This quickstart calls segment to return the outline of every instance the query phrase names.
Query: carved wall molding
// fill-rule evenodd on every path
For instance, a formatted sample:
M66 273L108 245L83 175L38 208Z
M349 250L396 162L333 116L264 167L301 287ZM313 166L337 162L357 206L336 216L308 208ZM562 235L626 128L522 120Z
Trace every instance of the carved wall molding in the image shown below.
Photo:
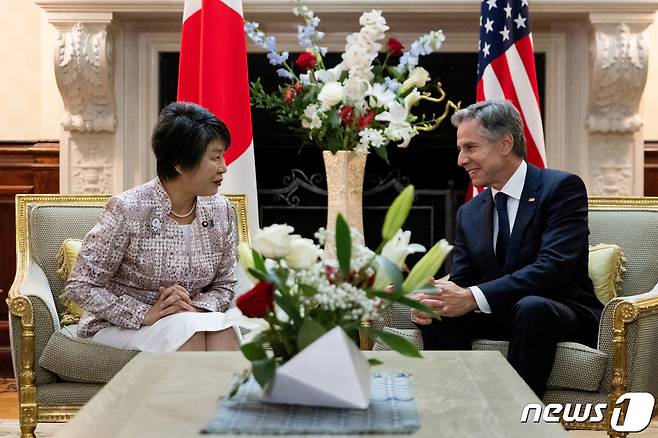
M113 150L107 147L108 142L112 141L111 134L84 134L71 136L69 144L70 154L71 193L83 194L102 193L113 193Z
M590 195L605 196L629 196L633 194L633 150L635 146L634 139L623 136L619 138L594 138L591 142Z
M613 24L611 23L595 24L595 34L591 44L591 67L590 107L587 122L588 132L613 133L634 133L642 127L642 119L639 113L639 107L647 76L648 66L648 39L644 32L634 32L629 25L622 23Z
M55 71L57 83L66 109L61 122L63 128L68 131L93 132L114 131L117 123L115 107L113 78L112 38L107 29L107 24L74 22L68 31L59 30L55 50Z

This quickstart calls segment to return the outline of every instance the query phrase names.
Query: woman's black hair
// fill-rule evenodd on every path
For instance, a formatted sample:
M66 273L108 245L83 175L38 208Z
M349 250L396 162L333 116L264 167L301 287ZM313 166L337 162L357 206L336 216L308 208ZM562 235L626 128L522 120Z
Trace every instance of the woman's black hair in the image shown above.
M225 150L230 146L231 139L229 130L226 125L207 109L197 104L185 102L173 102L163 109L154 128L152 136L152 148L156 158L156 168L158 177L163 181L175 179L179 174L175 167L188 170L196 168L201 161L210 143L217 140L223 143Z

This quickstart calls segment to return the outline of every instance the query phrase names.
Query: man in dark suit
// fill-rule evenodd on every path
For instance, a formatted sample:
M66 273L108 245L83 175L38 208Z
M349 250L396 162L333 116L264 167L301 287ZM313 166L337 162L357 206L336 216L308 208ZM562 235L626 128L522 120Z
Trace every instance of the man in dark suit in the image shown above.
M455 113L451 121L457 129L458 164L468 172L474 186L489 188L458 209L451 281L437 280L437 294L418 293L416 298L433 309L443 318L437 321L418 311L412 311L412 319L421 330L426 350L463 350L471 348L471 340L479 338L509 340L508 361L539 397L543 395L552 368L557 342L571 341L595 347L602 305L595 296L588 274L588 212L586 187L578 176L561 171L538 168L525 162L526 147L521 116L512 104L506 101L487 101L474 104Z

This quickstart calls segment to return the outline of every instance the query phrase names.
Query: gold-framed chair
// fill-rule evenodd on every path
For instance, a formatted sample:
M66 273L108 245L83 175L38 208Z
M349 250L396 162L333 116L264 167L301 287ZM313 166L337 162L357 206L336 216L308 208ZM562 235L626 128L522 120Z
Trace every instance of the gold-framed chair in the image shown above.
M85 383L78 381L65 381L49 370L40 366L39 360L51 338L55 335L63 337L59 320L64 308L58 297L62 292L64 283L57 273L56 255L63 241L68 238L82 239L96 222L110 195L74 195L43 194L41 195L16 195L16 244L17 266L15 278L8 295L10 335L13 365L18 387L21 436L25 438L33 437L38 422L66 422L102 387L104 383ZM245 195L226 195L235 208L239 240L249 242ZM113 353L121 363L107 367L106 374L115 372L137 353L111 349L116 351L103 352L111 362ZM237 280L236 295L243 292L250 287L250 282L238 264L236 271ZM85 354L98 355L100 349L110 349L90 342L80 348L97 348Z
M658 290L653 290L658 282L658 198L642 197L590 197L589 202L589 212L590 244L605 243L620 245L626 258L626 270L620 294L606 304L600 321L597 348L593 349L576 343L559 343L558 349L547 391L542 399L545 404L556 403L563 405L607 403L604 420L596 422L562 422L566 429L604 430L612 437L627 436L612 429L611 419L615 403L619 396L627 392L648 392L658 399L658 342ZM372 323L405 336L422 349L420 333L410 321L409 310L400 306L395 306L382 322ZM507 343L501 341L475 340L472 349L495 349L506 355ZM375 342L374 349L385 349L380 343ZM627 405L621 405L622 411L626 409Z

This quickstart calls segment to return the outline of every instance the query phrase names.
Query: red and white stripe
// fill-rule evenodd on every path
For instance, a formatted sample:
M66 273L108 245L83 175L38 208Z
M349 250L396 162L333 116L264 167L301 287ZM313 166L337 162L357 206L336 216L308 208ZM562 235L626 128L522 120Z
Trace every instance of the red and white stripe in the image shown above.
M232 142L225 156L228 169L220 189L222 193L247 194L249 226L251 235L259 228L254 150L251 121L250 100L243 13L241 0L185 0L181 42L177 100L182 101L194 102L207 108L225 123L230 130Z
M536 166L542 168L546 167L546 155L536 75L532 37L528 35L518 41L503 54L486 66L481 79L477 85L477 101L496 99L503 99L510 100L520 112L524 123L524 131L527 147L527 161ZM485 189L472 187L472 197Z

